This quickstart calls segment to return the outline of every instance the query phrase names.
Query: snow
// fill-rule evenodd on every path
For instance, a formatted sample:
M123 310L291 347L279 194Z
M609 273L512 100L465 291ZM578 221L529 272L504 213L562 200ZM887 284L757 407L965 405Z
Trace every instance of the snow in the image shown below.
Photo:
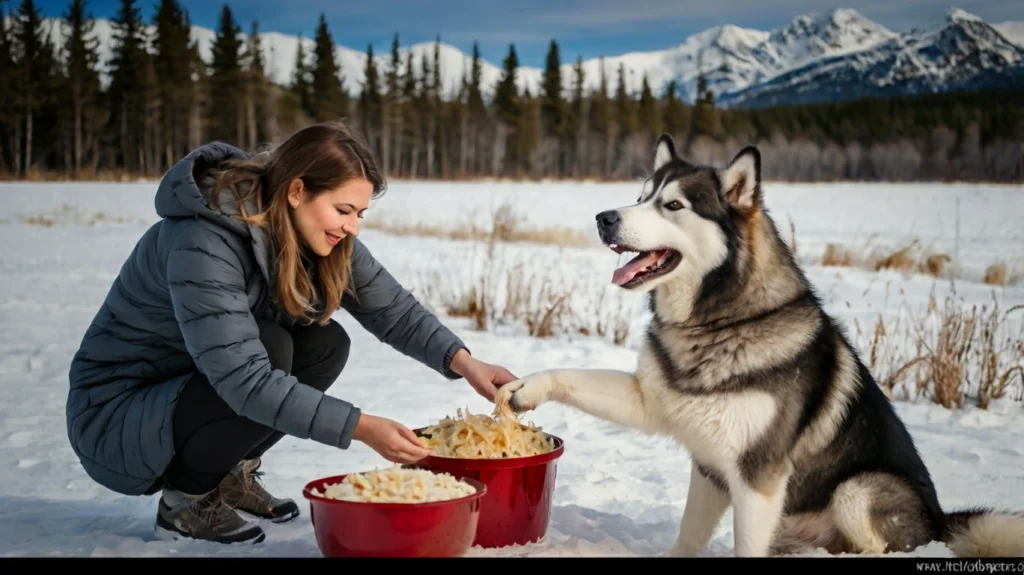
M1024 22L1011 22L1009 21L998 24L994 24L992 27L1002 34L1006 40L1020 47L1024 48Z
M958 7L951 7L947 9L947 18L952 22L960 21L977 22L983 22L983 19Z
M267 526L268 538L261 546L236 548L204 543L156 541L152 535L156 497L123 497L98 487L84 473L67 443L64 415L68 363L119 268L144 229L153 221L153 183L30 184L0 183L0 367L0 514L0 556L319 556L301 487L317 477L386 466L387 462L361 443L345 451L287 437L265 457L266 484L274 494L297 499L304 513L292 523ZM904 307L922 310L933 290L940 298L949 288L947 281L910 274L812 266L827 243L897 245L914 238L951 253L957 247L968 280L955 282L956 293L968 303L988 304L995 293L1004 309L1024 303L1024 285L995 288L977 283L977 276L991 260L1024 264L1024 233L1019 226L1022 186L947 184L871 184L800 185L767 183L766 202L787 239L792 218L808 275L831 312L852 331L855 322L869 326L879 313L894 314ZM566 453L559 461L553 514L545 541L520 548L470 551L473 556L651 556L668 549L676 536L689 482L689 457L667 439L649 437L551 403L526 417L566 441ZM1024 408L1008 397L985 411L972 407L950 412L923 401L895 403L930 468L945 508L985 503L1024 510ZM565 248L509 244L502 257L546 275L577 283L573 297L583 309L601 292L619 295L633 311L631 337L623 347L597 337L528 338L512 327L477 333L463 320L445 318L479 359L505 366L518 375L561 366L631 370L645 320L642 300L622 296L609 282L619 256L603 248ZM633 203L641 184L483 182L393 182L388 194L374 203L365 221L459 225L469 218L484 224L493 207L506 200L534 226L564 225L592 235L594 215L603 209ZM375 340L343 312L336 317L349 330L354 350L347 369L329 393L352 401L369 413L390 417L412 427L430 424L462 407L487 413L491 406L461 381L451 382ZM365 228L360 235L394 275L421 295L432 270L469 278L482 254L468 243L436 238L400 237ZM728 557L732 549L732 514L728 510L705 554ZM946 547L932 543L910 553L919 556L949 556ZM25 216L52 217L53 226L28 225Z

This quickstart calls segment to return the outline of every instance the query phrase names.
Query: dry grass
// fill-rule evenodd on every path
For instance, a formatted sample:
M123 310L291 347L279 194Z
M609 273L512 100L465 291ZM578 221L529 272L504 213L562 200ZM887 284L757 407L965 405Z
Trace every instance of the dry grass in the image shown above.
M821 260L821 265L828 267L854 267L858 265L858 259L853 251L837 244L831 243L827 245Z
M101 224L108 224L112 223L121 224L139 221L135 218L114 215L103 212L85 212L73 206L65 205L51 212L32 214L26 214L19 217L22 224L44 227L50 227L66 225L95 226Z
M526 218L519 214L514 213L510 205L506 203L497 208L492 215L493 223L491 229L483 229L470 223L445 227L418 223L410 224L375 221L366 221L364 227L395 235L406 236L434 237L459 240L482 241L487 242L492 240L509 243L533 243L573 247L592 247L598 245L595 239L575 229L567 227L531 227L526 225Z
M935 277L945 277L946 265L952 258L946 253L933 253L921 248L918 241L915 240L908 245L899 247L894 250L875 248L864 250L858 250L832 243L827 245L820 262L823 267L852 267L875 271L892 270L929 275Z
M1013 314L1024 309L1021 305L1002 312L995 297L992 306L966 306L956 299L953 291L940 306L933 294L924 313L916 317L901 313L895 324L887 325L880 314L868 340L868 366L887 395L893 399L913 399L924 397L948 409L962 408L969 400L982 409L987 409L992 400L1004 398L1013 387L1017 389L1016 399L1024 401L1024 322L1013 328ZM857 335L864 336L858 324Z
M986 284L1002 286L1007 285L1010 281L1010 275L1008 266L1002 262L998 262L987 267L984 273L982 281Z
M483 269L466 277L448 270L435 270L419 278L417 289L424 300L441 309L449 316L469 319L476 330L481 331L512 327L519 327L529 336L543 339L564 335L596 335L610 340L617 345L624 345L630 333L631 310L619 296L617 303L608 303L606 286L578 285L574 282L556 279L543 268L539 270L523 264L508 265L502 248L508 237L519 237L505 212L500 209L495 214L493 228L485 235L478 232L468 239L482 240L474 248L486 250L483 254L474 254L473 261L484 261Z
M944 279L968 279L963 270L951 265L952 259L950 255L942 252L931 252L920 247L919 242L915 240L908 245L895 248L865 247L858 249L834 243L827 244L819 262L821 266L855 268L877 272L891 270L924 275ZM969 279L996 286L1006 286L1024 283L1024 275L1011 273L1010 265L1001 261L990 264L981 276L974 276Z

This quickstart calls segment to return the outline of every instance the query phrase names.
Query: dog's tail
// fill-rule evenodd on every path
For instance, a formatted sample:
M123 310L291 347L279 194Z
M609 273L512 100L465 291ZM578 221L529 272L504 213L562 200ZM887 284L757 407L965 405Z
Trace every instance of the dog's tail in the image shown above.
M1024 557L1024 513L1002 511L986 508L973 508L946 513L943 540L956 557Z

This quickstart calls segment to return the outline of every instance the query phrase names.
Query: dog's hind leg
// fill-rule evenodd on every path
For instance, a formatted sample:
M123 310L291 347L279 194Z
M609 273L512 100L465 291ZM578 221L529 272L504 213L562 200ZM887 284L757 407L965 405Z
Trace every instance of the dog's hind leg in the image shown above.
M676 543L663 555L669 557L694 557L706 547L729 504L729 498L724 486L704 473L696 461L691 464L691 475L687 498Z
M932 540L934 529L929 528L921 502L915 492L905 483L895 476L885 473L863 473L846 480L837 487L831 499L830 506L836 526L859 553L881 554L893 551L909 551Z
M604 369L557 369L538 372L502 386L499 392L517 412L529 411L548 401L555 401L572 407L603 420L642 430L650 429L651 423L637 379L633 373Z

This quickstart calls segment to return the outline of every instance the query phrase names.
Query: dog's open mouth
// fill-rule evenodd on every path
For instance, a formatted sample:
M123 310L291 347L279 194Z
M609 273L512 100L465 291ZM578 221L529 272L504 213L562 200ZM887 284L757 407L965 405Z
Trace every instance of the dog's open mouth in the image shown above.
M610 248L617 253L640 252L624 265L614 271L612 282L620 287L629 288L635 287L647 281L671 272L682 261L682 253L666 248L647 251L640 251L621 244L609 244Z

